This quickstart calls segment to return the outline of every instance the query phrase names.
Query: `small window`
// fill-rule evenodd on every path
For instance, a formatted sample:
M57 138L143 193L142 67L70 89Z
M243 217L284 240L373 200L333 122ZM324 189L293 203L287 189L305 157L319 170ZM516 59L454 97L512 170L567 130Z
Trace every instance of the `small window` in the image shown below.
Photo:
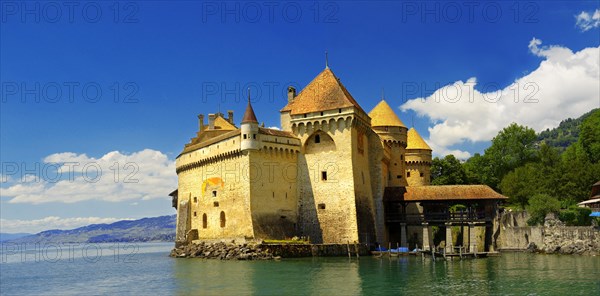
M194 218L195 217L197 216L197 212L195 210L193 213Z
M424 173L421 172L420 175L420 177L424 177Z
M320 143L320 135L316 135L315 138L315 143Z
M193 199L194 203L197 203L197 197L194 197Z
M324 181L328 180L327 179L327 173L326 171L322 171L321 174L321 179Z
M276 193L272 192L272 197L275 198L275 194Z
M400 158L401 158L402 161L403 159L403 155L402 154Z
M215 207L219 207L219 202L213 202L213 206Z
M307 114L304 114L304 118L307 118Z
M322 112L319 114L322 116L325 114Z
M253 134L253 139L256 139L256 134Z
M397 163L394 163L394 166L397 166Z
M326 208L325 204L323 203L319 204L318 205L318 209L323 210Z
M401 175L397 175L397 179L401 179Z
M286 216L280 216L281 219L286 219Z
M217 197L217 191L212 191L212 197Z
M407 172L407 178L410 177L410 172Z
M205 214L203 214L202 222L202 226L205 230L207 227L207 215Z
M220 217L220 227L223 228L226 226L226 220L225 213L222 211L221 210Z
M338 108L338 113L341 113L342 111L341 107L339 110Z
M243 139L247 139L247 135L245 133L243 136Z

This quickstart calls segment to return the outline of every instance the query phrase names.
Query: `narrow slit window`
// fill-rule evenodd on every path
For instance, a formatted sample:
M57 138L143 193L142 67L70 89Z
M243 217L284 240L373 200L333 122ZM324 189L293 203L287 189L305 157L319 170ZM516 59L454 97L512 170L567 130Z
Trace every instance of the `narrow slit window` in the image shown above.
M424 173L421 172L420 175L420 177L424 177Z
M256 139L256 134L253 134L253 139Z
M321 179L324 181L328 180L327 179L327 173L326 171L322 171L321 174Z
M316 135L315 138L315 143L320 143L320 135Z
M217 191L212 191L212 197L217 197Z
M207 215L205 214L203 214L202 221L202 226L205 230L207 227Z
M410 172L407 172L407 178L410 177Z
M220 227L223 228L226 226L226 220L225 213L222 211L221 210L220 217Z
M245 133L243 136L243 139L247 139L247 135Z

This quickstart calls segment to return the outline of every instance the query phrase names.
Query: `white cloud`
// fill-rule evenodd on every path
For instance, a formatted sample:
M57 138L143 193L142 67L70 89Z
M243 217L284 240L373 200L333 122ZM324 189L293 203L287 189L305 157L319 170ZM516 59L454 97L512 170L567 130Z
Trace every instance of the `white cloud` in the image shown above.
M583 11L578 15L575 16L576 22L576 26L580 28L583 32L587 31L591 29L600 27L600 9L596 9L593 13L591 12L587 12Z
M566 47L558 46L541 46L541 40L533 38L529 44L530 51L537 56L544 58L537 69L497 91L484 91L493 88L494 83L485 84L480 87L483 91L476 90L477 80L473 78L442 87L426 98L411 99L399 107L403 110L413 110L420 116L427 116L433 125L429 129L430 136L427 140L436 155L443 155L451 152L463 159L470 155L467 151L453 150L449 147L467 142L478 142L491 140L501 129L513 122L530 127L539 132L548 128L556 127L560 121L569 117L577 117L590 110L599 107L600 89L599 59L600 47L583 49L575 53Z
M280 128L276 126L267 127L270 129L279 130L280 130Z
M146 200L160 198L168 199L167 194L177 187L177 177L175 171L175 162L159 151L146 149L141 151L127 154L116 151L110 152L97 159L84 154L68 153L58 153L47 156L39 167L39 174L34 179L30 176L22 177L20 182L1 189L2 198L9 198L8 203L23 203L38 204L50 202L72 203L90 200L97 200L113 202Z
M85 226L91 224L112 223L121 220L132 220L130 219L107 218L93 217L86 217L64 218L54 216L51 216L40 219L34 220L20 220L0 219L0 232L7 233L16 233L20 232L29 233L36 233L47 230L58 229L66 230Z

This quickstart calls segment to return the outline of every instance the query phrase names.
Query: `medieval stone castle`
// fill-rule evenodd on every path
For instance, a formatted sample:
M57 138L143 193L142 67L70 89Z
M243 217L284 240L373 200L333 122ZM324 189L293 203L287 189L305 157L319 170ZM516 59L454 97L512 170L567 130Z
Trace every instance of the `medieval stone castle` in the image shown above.
M385 216L391 212L423 214L423 208L417 203L410 205L402 202L404 196L410 196L410 188L429 187L432 150L414 128L407 128L384 99L367 114L331 70L327 67L298 94L292 86L288 90L288 104L281 109L281 130L261 127L249 101L239 127L234 123L233 112L229 111L227 117L220 113L208 114L208 125L204 120L204 116L200 114L198 132L177 158L178 189L171 194L177 211L177 241L201 239L283 239L298 236L308 237L312 243L386 242L396 237L406 243L407 229L405 223L391 225ZM414 231L415 239L430 241L418 222Z

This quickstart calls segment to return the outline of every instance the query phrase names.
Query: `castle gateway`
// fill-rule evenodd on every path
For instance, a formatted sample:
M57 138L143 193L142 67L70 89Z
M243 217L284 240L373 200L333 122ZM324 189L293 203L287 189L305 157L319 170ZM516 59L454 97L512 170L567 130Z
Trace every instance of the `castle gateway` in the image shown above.
M397 242L404 246L430 246L433 242L432 226L441 226L451 235L450 226L468 226L470 237L478 233L474 228L482 228L484 243L479 244L481 249L491 248L492 227L498 201L506 198L484 185L430 186L431 149L414 128L408 129L383 99L370 113L365 112L331 70L327 67L297 95L293 87L288 88L288 104L281 109L281 130L261 127L249 101L239 127L234 123L233 112L208 114L208 125L200 114L198 131L176 159L178 189L171 193L177 213L176 241L180 242L221 239L236 240L308 237L312 243L337 243L358 242L367 244ZM452 211L452 205L464 206L460 211Z

